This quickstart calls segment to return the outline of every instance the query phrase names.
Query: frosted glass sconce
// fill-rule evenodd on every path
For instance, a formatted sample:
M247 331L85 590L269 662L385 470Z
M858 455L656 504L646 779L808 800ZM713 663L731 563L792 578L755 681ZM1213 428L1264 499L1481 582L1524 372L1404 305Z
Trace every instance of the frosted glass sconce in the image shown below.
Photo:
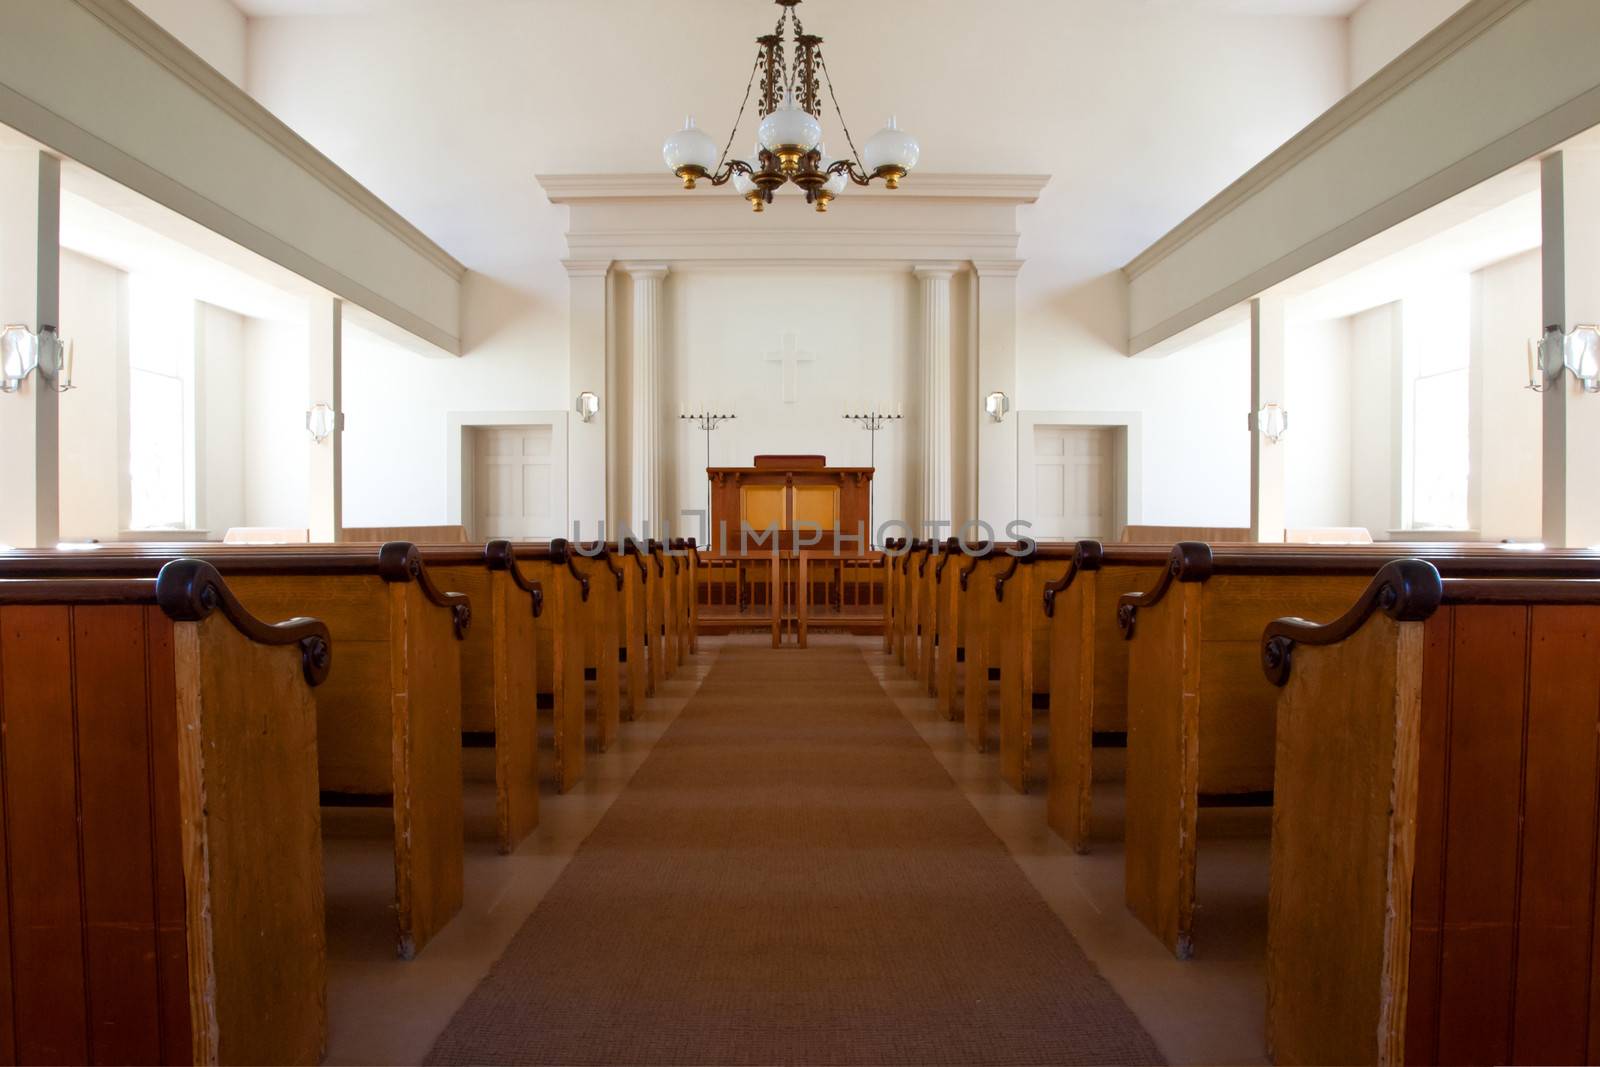
M306 411L306 427L315 443L321 444L335 432L344 428L344 415L335 412L331 405L319 401Z
M72 389L72 346L60 338L54 326L44 325L36 333L24 325L10 324L0 331L0 393L16 393L30 374L37 371L41 379L60 393Z
M591 391L580 392L576 400L575 407L576 412L585 423L591 422L600 409L600 401L598 395Z
M1254 415L1251 428L1260 432L1264 439L1275 445L1287 431L1289 420L1287 410L1277 403L1269 403L1262 406Z
M990 392L985 399L984 408L991 420L997 423L1002 422L1010 409L1010 401L1008 395L1001 391Z
M1544 336L1539 342L1529 342L1529 389L1540 393L1560 379L1563 370L1570 372L1581 384L1585 391L1593 393L1600 392L1600 325L1580 324L1567 333L1558 325L1547 326Z

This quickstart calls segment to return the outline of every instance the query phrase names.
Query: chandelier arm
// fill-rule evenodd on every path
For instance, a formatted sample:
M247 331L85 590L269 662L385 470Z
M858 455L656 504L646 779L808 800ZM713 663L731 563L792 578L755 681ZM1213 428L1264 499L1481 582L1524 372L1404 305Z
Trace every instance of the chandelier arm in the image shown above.
M839 159L832 164L823 172L829 175L844 174L855 184L862 186L869 186L872 177L863 170L858 168L851 159Z
M761 66L762 56L759 51L740 107L717 167L717 171L720 175L728 164L732 145L737 136L737 132L748 104L756 75ZM713 185L719 185L729 179L725 177L721 181L713 180Z
M744 161L736 159L726 159L719 169L716 174L708 176L707 180L714 186L720 186L730 181L735 174L740 173L748 175L755 173L753 169Z
M865 169L844 118L836 95L821 47L816 49L816 58L822 72L830 97L851 152L851 156L860 172L864 175ZM868 180L857 176L857 170L853 168L849 171L851 179L861 185L866 185Z

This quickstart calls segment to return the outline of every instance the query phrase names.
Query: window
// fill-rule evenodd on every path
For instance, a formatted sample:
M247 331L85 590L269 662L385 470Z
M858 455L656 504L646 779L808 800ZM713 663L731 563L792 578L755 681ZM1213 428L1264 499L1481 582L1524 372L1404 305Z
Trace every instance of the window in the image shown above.
M193 453L194 302L142 276L130 278L128 414L129 504L128 528L138 530L192 528L194 511Z
M1470 276L1447 275L1425 281L1403 300L1403 387L1401 409L1404 426L1402 476L1405 528L1418 530L1471 530L1471 394L1470 377L1472 304Z

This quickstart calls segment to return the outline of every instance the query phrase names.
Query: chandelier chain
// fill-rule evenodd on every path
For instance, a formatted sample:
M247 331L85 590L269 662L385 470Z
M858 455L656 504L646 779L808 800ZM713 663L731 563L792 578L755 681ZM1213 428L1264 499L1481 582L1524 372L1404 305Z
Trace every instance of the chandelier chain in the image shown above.
M721 172L728 159L750 97L757 72L761 69L762 56L758 53L743 99L728 139L717 166L717 171Z
M829 92L829 96L832 101L843 132L856 166L864 171L864 166L844 118L835 93L822 49L818 47L816 51L816 56Z

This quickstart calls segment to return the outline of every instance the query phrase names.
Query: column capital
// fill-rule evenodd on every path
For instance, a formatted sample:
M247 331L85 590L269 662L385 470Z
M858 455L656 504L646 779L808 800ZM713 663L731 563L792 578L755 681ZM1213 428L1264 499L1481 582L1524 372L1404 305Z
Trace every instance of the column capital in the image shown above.
M912 266L912 274L919 279L949 279L956 273L963 269L963 264L954 262L934 262L936 263L916 264Z
M662 279L670 272L668 264L660 262L624 262L618 264L618 268L626 273L635 280L644 279Z
M1024 260L973 260L972 265L979 278L992 278L1017 277L1024 264Z
M613 261L607 260L583 260L565 259L560 261L570 277L603 277L608 274Z

